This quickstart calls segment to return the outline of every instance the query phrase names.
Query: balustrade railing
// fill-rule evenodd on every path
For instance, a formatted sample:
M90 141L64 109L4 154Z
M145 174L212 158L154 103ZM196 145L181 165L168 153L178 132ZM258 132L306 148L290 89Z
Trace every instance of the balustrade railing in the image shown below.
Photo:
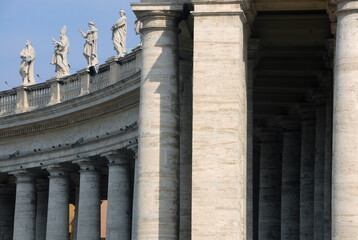
M28 87L27 92L27 97L28 105L30 108L46 106L50 101L51 96L50 93L50 85L46 84L39 84L31 86Z
M3 114L15 112L17 99L17 95L16 91L12 90L4 92L3 91L0 95L0 114Z
M70 76L60 79L52 79L43 83L27 86L18 87L11 90L0 92L0 116L8 115L20 112L24 112L58 103L79 97L89 93L97 91L117 82L132 76L140 71L141 57L141 50L139 49L119 59L114 57L109 59L105 64L99 66L98 74L90 76L88 70L84 69Z

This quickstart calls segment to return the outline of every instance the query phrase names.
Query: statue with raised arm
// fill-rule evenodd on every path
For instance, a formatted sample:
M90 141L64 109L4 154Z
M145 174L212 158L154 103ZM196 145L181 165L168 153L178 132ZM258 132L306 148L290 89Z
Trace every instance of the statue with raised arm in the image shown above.
M140 36L140 42L138 46L142 46L143 42L143 35L140 31L141 27L142 29L143 23L141 21L136 18L135 22L135 26L134 29L136 33L136 34Z
M112 38L114 46L115 51L116 50L118 58L119 57L123 57L126 53L126 47L127 27L127 19L125 15L125 11L124 10L120 10L120 19L113 25L111 29L112 31Z
M97 46L98 30L94 27L95 23L93 22L89 22L88 26L91 28L85 33L80 29L78 29L78 30L86 40L85 44L84 45L84 51L83 53L87 61L88 65L88 67L90 66L94 66L99 64L97 56Z
M69 41L67 36L66 35L66 26L64 26L61 31L60 34L60 41L56 41L53 37L52 40L54 45L55 43L55 48L51 64L56 66L55 72L56 71L57 73L57 78L61 78L70 75L69 67L68 64L67 59L67 55L69 51Z
M20 67L20 74L22 77L22 85L26 86L29 85L35 84L34 71L34 62L36 55L34 48L30 45L33 43L29 40L27 40L26 43L26 47L21 51L20 56L22 60Z

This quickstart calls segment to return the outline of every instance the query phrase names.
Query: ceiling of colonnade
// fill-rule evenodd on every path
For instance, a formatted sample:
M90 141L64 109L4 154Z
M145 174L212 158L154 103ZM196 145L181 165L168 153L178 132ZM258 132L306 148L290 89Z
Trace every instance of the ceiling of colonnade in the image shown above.
M256 38L261 40L261 57L254 74L254 120L257 126L265 126L272 120L279 116L296 115L296 105L310 101L311 93L319 87L319 79L323 72L331 71L325 66L326 44L327 39L332 38L329 18L325 10L322 9L324 1L292 1L285 1L259 0L257 2L258 13L253 24L251 38ZM278 3L283 3L282 7ZM298 2L302 5L296 5Z

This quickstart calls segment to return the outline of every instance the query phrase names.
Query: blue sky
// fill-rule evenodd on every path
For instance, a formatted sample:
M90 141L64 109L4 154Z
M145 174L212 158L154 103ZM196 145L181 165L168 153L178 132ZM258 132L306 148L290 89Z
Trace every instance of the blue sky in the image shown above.
M127 48L133 48L137 46L139 42L139 36L135 35L134 26L135 17L129 4L140 0L27 0L0 0L0 89L1 91L13 88L21 85L22 81L19 71L21 60L19 56L21 51L25 46L26 40L31 40L36 52L36 56L34 68L36 83L43 82L55 76L55 66L50 65L54 48L51 38L59 39L59 34L63 26L67 25L67 35L70 41L70 51L68 55L68 62L71 66L70 71L72 75L75 71L85 68L87 64L82 52L83 52L84 39L77 29L81 28L85 33L88 29L88 22L91 21L95 22L98 33L98 57L101 64L105 62L108 58L116 54L111 38L111 27L119 18L119 9L125 9L128 22ZM37 73L40 77L36 76Z

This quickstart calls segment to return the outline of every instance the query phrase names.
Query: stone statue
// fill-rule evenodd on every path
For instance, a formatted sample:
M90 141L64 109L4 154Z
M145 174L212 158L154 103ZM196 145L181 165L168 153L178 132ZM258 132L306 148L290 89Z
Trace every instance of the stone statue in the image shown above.
M67 55L69 51L69 41L67 36L66 35L66 26L64 26L61 31L60 36L60 41L56 41L53 37L52 40L55 45L55 48L53 56L51 63L52 65L56 65L56 69L55 70L57 73L57 78L61 78L70 75L69 68L67 60Z
M125 15L125 11L124 10L120 10L120 19L113 25L111 29L112 31L112 38L114 46L114 48L117 52L117 54L119 57L123 57L126 53L126 47L127 27L127 19Z
M135 30L136 34L140 36L140 42L138 46L142 46L143 42L143 35L140 31L140 30L143 26L143 23L139 20L136 17L135 24Z
M78 29L78 30L86 40L85 44L84 45L84 51L83 53L87 61L89 67L90 66L94 66L99 64L97 56L97 46L98 30L94 27L95 23L93 22L89 22L88 26L91 28L85 33L80 29Z
M34 48L30 45L33 43L29 40L27 40L26 43L26 47L21 51L20 56L22 60L20 67L20 74L22 77L22 85L26 86L27 85L31 85L37 83L35 82L34 73L34 62L36 55Z

